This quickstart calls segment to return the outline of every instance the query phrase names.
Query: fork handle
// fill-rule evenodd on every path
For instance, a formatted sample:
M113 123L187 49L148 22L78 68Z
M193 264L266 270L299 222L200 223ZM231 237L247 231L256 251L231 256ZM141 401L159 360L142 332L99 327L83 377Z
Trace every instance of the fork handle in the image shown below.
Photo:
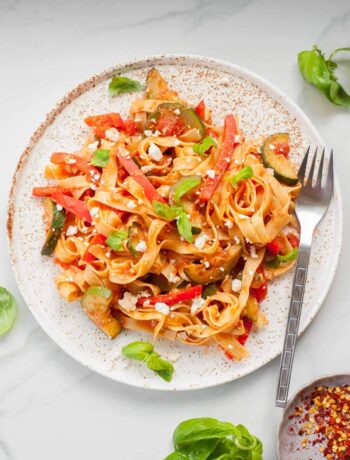
M283 351L281 357L279 377L276 399L276 407L285 407L287 403L295 349L301 314L306 281L311 249L311 244L300 244L294 277L286 331Z

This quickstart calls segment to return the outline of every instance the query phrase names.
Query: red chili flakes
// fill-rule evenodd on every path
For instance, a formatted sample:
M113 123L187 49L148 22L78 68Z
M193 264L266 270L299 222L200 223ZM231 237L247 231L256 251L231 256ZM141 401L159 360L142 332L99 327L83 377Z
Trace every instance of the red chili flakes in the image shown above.
M295 430L301 438L301 448L319 445L319 450L323 455L323 457L329 460L350 460L350 386L341 386L333 387L319 386L314 389L310 395L306 395L302 397L301 405L295 408L293 414L289 416L289 420L293 420L295 426Z

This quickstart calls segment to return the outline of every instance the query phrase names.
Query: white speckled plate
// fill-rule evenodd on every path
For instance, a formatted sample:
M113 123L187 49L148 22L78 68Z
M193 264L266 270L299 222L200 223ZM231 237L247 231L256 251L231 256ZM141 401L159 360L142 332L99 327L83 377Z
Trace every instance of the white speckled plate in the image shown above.
M52 151L73 151L81 145L88 131L82 120L89 114L117 111L126 116L133 94L111 98L108 94L108 82L112 75L123 74L144 82L149 66L157 66L174 88L178 90L183 98L194 104L204 97L206 105L214 109L214 118L218 123L226 113L234 111L239 116L241 126L248 139L257 135L285 131L291 132L293 158L299 162L307 144L322 144L322 140L312 124L299 108L282 93L263 79L240 67L212 59L192 56L158 56L118 65L84 82L67 95L54 109L34 134L20 160L14 179L9 205L8 231L11 258L18 284L29 307L39 323L51 338L73 358L92 369L114 380L141 387L165 390L183 390L203 388L234 380L257 369L271 360L281 352L287 314L292 273L274 282L269 289L269 298L262 306L270 321L266 328L252 336L246 344L252 356L240 363L228 361L216 347L187 347L162 340L157 341L156 349L166 357L178 350L182 355L175 365L176 372L171 383L166 383L138 362L128 364L118 354L124 344L136 339L150 339L146 333L123 332L116 340L110 341L83 314L78 303L69 304L60 299L53 281L58 270L50 258L41 257L40 251L44 236L41 201L31 197L32 186L45 183L43 172ZM342 221L341 199L338 184L336 184L334 200L315 238L300 330L302 331L308 326L320 307L331 284L335 272L341 245ZM228 85L223 85L223 79L228 80Z

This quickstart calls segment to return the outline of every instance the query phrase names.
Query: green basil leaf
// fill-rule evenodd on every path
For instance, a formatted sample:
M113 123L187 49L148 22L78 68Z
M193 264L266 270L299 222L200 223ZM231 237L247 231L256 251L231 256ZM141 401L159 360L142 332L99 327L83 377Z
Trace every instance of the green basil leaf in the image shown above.
M342 51L350 51L350 48L339 48L333 51L327 60L324 55L318 47L314 46L313 50L307 50L303 51L298 54L298 63L301 74L306 81L314 85L332 102L337 105L348 107L350 107L350 96L337 81L337 78L333 71L336 69L337 65L332 59L335 53Z
M232 439L230 439L224 438L223 440L222 438L216 448L208 458L208 460L229 460L237 458L242 458L240 457L234 457L235 453L237 453L237 449Z
M175 451L167 456L164 460L191 460L191 458L183 453L178 451Z
M16 302L13 296L6 288L0 287L0 336L1 336L8 332L11 328L14 322L16 317L17 307Z
M106 167L109 161L110 155L109 157L110 151L111 150L103 149L99 149L94 151L90 164L100 167Z
M147 361L154 348L152 344L148 342L139 341L135 341L135 342L130 343L122 348L122 354L130 359L132 359L140 361Z
M158 353L152 352L149 356L147 360L147 364L149 368L150 369L154 371L162 378L166 381L169 382L171 381L173 375L174 369L173 365L169 362L162 358L160 356Z
M175 203L179 204L180 200L182 197L184 195L194 188L198 186L202 181L202 177L200 176L187 176L189 177L184 177L177 182L172 188L171 186L171 192L173 196Z
M213 137L209 136L205 138L204 138L202 142L201 143L197 143L193 145L193 151L198 154L201 155L205 155L208 150L213 146L215 146L218 144L217 143Z
M158 216L166 220L173 220L177 218L182 209L182 208L175 206L170 207L169 205L162 203L158 201L152 201L152 205L154 209L154 210Z
M204 299L205 299L210 296L215 294L217 292L217 288L216 284L209 284L203 289L201 297Z
M221 440L219 439L206 439L194 443L187 446L181 449L180 452L186 456L185 458L192 460L207 460L216 449Z
M276 258L278 261L279 262L288 262L292 261L296 259L298 255L298 248L294 248L294 249L285 255L277 255Z
M107 245L113 249L115 251L119 251L123 250L123 242L128 236L128 232L126 231L120 230L122 231L115 231L110 234L106 241Z
M140 82L129 78L128 77L116 76L117 77L113 77L109 84L109 91L110 95L115 95L123 93L132 93L142 91L142 86Z
M179 424L175 430L173 437L173 443L176 450L182 449L188 445L201 440L208 439L215 439L226 438L234 433L234 426L228 422L222 422L216 419L210 418L196 418L187 420Z
M248 165L248 166L243 167L235 176L229 178L229 180L234 188L236 187L238 183L244 180L248 179L253 176L254 173L252 167Z
M177 226L179 234L187 241L190 243L193 243L194 239L192 232L192 227L190 222L185 211L183 210L177 219Z

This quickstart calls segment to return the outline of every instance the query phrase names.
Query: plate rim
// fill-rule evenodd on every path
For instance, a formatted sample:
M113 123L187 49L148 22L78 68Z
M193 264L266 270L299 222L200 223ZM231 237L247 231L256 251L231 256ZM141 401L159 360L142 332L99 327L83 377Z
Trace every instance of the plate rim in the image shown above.
M11 265L18 287L27 306L42 329L66 354L87 368L116 382L139 388L160 391L183 391L196 390L213 387L237 380L259 369L280 355L282 348L267 359L263 360L255 367L242 372L237 377L224 379L217 381L204 382L197 385L177 388L153 387L149 386L144 382L137 382L111 375L107 369L92 365L85 360L76 349L72 350L61 335L53 327L48 327L28 301L26 292L20 280L20 275L17 269L15 252L13 244L13 218L16 212L15 206L17 181L29 155L40 138L44 135L45 131L55 120L58 115L74 100L95 85L105 80L113 74L144 68L151 65L184 65L192 63L206 67L225 71L225 69L242 78L246 78L249 82L268 92L270 96L281 102L284 107L298 119L302 126L306 126L320 145L325 145L321 136L312 122L299 106L286 94L271 82L246 68L221 59L193 54L158 54L142 56L120 62L101 71L89 77L64 94L61 98L47 114L30 137L16 165L8 197L6 226L7 230L7 244ZM323 304L333 282L340 257L343 237L343 201L337 176L335 173L335 213L339 222L338 230L336 234L337 250L332 269L317 298L317 307L307 320L300 326L298 337L306 330L313 320Z

